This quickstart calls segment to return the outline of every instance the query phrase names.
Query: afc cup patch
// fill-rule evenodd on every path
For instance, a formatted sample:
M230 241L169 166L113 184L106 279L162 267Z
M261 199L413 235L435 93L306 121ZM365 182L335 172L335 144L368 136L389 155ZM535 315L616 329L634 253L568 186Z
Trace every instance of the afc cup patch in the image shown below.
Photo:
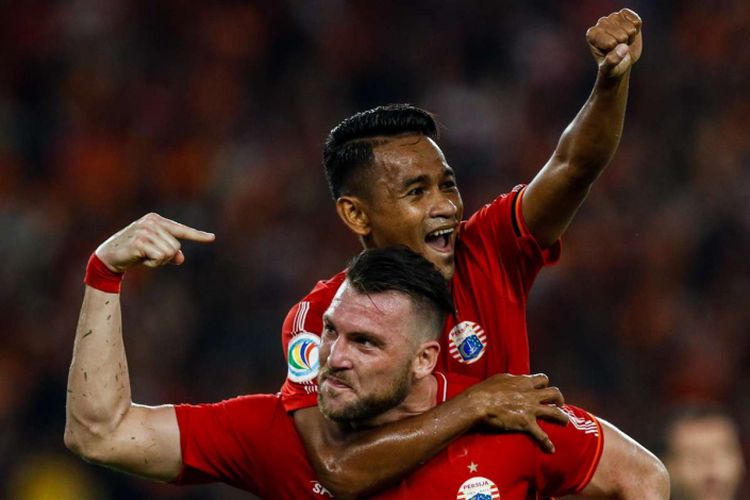
M491 500L500 499L501 497L499 490L495 483L489 479L478 476L466 480L460 487L457 493L457 500Z
M299 383L311 381L317 376L319 369L319 356L320 336L307 332L301 332L293 337L290 342L288 348L288 377L291 381Z
M485 352L487 347L487 341L485 333L483 329L479 324L469 321L463 321L458 324L450 331L449 336L450 342L449 351L453 358L462 363L471 364L479 360Z

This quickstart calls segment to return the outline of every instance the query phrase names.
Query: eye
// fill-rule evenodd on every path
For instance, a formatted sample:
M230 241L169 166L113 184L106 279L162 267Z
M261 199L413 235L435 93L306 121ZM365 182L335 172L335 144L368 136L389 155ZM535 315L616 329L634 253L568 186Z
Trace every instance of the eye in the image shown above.
M363 336L360 335L353 338L352 341L357 344L363 347L368 348L372 348L376 347L376 343L371 339L369 337Z
M323 331L323 336L330 338L335 338L337 334L336 333L335 329L330 325L325 323Z
M441 184L441 188L444 190L452 190L456 189L456 182L453 180L448 180Z
M424 194L426 190L422 187L417 187L408 191L407 195L412 196L420 196Z

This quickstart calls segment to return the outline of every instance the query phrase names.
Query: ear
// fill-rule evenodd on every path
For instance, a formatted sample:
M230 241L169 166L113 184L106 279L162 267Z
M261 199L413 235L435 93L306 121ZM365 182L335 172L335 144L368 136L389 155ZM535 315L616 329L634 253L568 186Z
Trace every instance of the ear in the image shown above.
M368 215L364 209L364 205L361 199L354 196L345 195L338 198L336 202L336 209L339 216L346 226L357 235L361 237L365 237L369 235L371 231Z
M414 378L418 380L430 375L435 368L440 350L440 345L438 341L432 340L423 343L418 350L413 364Z

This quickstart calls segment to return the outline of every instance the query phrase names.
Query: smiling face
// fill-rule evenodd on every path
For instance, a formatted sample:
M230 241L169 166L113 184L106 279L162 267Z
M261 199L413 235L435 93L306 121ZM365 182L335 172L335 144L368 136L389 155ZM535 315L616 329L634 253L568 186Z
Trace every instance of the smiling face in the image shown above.
M391 291L374 294L362 294L345 281L324 316L324 328L320 350L321 369L318 378L319 388L318 399L320 411L330 419L339 422L367 421L399 405L408 396L414 377L414 361L418 348L418 341L414 337L414 331L419 331L421 317L411 299L403 293Z
M374 162L368 175L367 194L357 199L367 220L360 233L369 248L380 248L398 244L407 246L433 263L448 280L454 273L454 255L457 227L463 215L463 203L455 181L455 176L438 145L427 136L410 134L393 138L374 148Z

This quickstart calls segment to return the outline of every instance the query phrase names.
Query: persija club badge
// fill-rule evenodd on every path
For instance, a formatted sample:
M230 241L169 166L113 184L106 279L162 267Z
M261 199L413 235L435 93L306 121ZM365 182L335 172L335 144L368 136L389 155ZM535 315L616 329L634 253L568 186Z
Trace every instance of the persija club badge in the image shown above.
M317 376L319 369L319 355L320 337L314 334L306 332L302 332L291 339L288 348L288 377L291 381L300 383L309 381L313 379Z
M479 360L486 351L487 343L485 332L479 324L469 321L462 321L453 328L449 334L450 342L450 347L449 351L452 357L461 363L471 364Z
M460 487L457 493L457 500L489 500L502 499L498 488L494 482L489 479L477 476L466 480Z

